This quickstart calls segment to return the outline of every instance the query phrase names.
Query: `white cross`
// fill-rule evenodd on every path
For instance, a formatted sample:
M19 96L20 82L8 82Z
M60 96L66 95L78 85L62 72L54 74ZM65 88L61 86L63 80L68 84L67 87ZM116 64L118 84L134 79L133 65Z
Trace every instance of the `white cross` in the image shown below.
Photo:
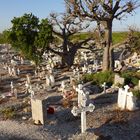
M11 89L11 93L13 94L14 92L14 88L12 80L10 85Z
M105 95L106 91L106 86L107 88L106 83L105 81L102 85L103 89L103 92Z
M77 116L80 112L81 114L81 133L84 133L85 132L87 128L86 127L86 113L87 111L94 112L92 111L96 108L95 107L93 104L89 104L89 106L81 107L79 108L75 106L73 108L71 111L74 116Z
M66 87L64 80L63 82L62 80L61 87L62 92L63 94Z
M20 69L18 67L17 72L18 76L20 73Z

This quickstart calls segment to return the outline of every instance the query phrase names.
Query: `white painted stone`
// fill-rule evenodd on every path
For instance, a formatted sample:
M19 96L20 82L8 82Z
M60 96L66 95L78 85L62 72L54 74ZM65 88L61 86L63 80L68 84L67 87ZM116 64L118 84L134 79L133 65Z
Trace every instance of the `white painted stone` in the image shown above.
M31 84L31 79L29 75L27 73L26 77L27 79L27 83L30 84Z
M82 66L82 72L85 73L87 72L87 68L85 64L83 68Z
M124 83L124 78L121 77L117 74L115 74L114 81L114 85L120 84L123 85Z
M127 94L126 103L126 109L131 110L129 111L133 111L139 108L136 107L136 98L134 97L132 92L129 92L129 94Z
M18 67L17 72L17 74L20 75L20 69Z
M55 79L53 75L51 74L50 76L51 86L54 86L55 82Z
M62 93L64 93L66 86L64 81L62 81L61 85L61 89Z
M139 91L140 89L140 79L138 85Z
M45 124L46 123L47 117L46 101L46 99L39 99L31 98L31 102L32 116L33 121L34 119L35 124L40 124L38 123Z
M123 87L126 89L119 88L118 97L118 107L122 110L127 109L131 111L133 111L139 108L136 107L136 99L133 95L133 93L128 91L130 87L127 85Z
M119 108L122 110L126 109L125 108L126 102L126 98L125 91L121 88L119 88L118 95L118 99L117 103Z
M46 86L51 86L51 81L48 75L46 75Z

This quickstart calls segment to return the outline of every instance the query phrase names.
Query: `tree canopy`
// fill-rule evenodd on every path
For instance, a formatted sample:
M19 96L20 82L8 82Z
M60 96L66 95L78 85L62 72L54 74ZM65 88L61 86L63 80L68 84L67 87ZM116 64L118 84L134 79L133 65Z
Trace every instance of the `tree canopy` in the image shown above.
M51 51L61 56L62 58L62 64L67 66L69 67L73 64L75 56L76 53L78 49L83 48L84 48L83 46L89 41L94 38L90 36L84 40L79 40L75 41L75 42L71 39L73 35L77 34L77 33L82 31L88 27L89 26L88 23L84 25L83 24L80 20L75 17L70 17L72 16L68 13L64 14L59 14L54 13L50 14L50 21L53 26L53 32L55 36L61 40L60 42L59 48L57 43L56 45L54 41L55 47L55 49L51 48L50 47L50 51ZM61 52L56 50L56 48L61 50ZM87 47L86 49L88 49Z
M120 20L125 16L128 14L133 13L131 12L139 6L138 0L65 0L67 8L67 11L73 16L79 17L82 19L88 19L92 21L96 21L98 26L99 31L104 49L103 60L103 70L113 70L114 64L113 52L112 41L112 32L113 20L116 19ZM101 25L104 29L104 32L102 32L101 27Z
M9 33L9 37L8 37L12 46L13 47L19 51L22 55L29 59L34 61L37 64L41 61L43 53L46 51L53 38L52 33L52 26L49 24L48 19L44 19L40 21L39 22L39 18L38 18L31 13L32 14L24 14L23 16L19 17L14 17L11 22L12 22L12 28L8 31Z

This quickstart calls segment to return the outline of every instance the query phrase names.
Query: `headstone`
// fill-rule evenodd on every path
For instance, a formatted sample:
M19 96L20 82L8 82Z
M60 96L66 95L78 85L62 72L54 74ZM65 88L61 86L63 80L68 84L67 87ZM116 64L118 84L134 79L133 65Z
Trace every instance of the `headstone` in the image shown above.
M27 83L30 84L31 84L31 79L29 75L27 73L26 77L27 79Z
M123 85L124 83L124 78L121 77L117 74L115 74L114 83L114 85L118 85L117 84Z
M82 72L85 73L87 72L87 68L85 64L83 68L82 66Z
M136 107L136 99L133 95L133 93L128 91L130 87L127 85L123 87L126 88L124 90L120 88L118 94L118 107L122 110L127 109L131 111L133 111L139 108Z
M11 89L11 94L14 94L14 88L12 80L10 85Z
M140 81L139 79L138 85L139 91L140 89Z
M16 70L14 66L12 69L12 76L16 76Z
M118 68L118 71L121 67L121 64L119 60L115 60L115 62L114 67L117 68Z
M137 110L138 108L136 106L136 97L134 97L132 92L129 92L129 94L127 94L126 101L126 109L127 109L131 111Z
M51 74L50 73L50 78L51 86L54 86L55 82L55 79L53 75Z
M30 84L26 81L25 80L25 84L26 90L25 88L25 93L29 93Z
M20 75L20 69L18 67L17 72L17 74Z
M46 75L46 86L51 86L51 82L49 77L50 76Z
M118 95L118 99L117 104L118 102L118 107L122 110L124 110L126 106L126 92L129 92L127 91L128 89L127 87L125 90L121 88L119 88Z
M17 100L18 97L18 92L16 88L14 90L14 95Z
M31 103L32 115L32 119L33 119L35 124L45 124L47 120L47 115L46 100L48 99L39 99L31 98Z
M61 85L61 89L62 93L64 93L66 86L64 81L62 81Z

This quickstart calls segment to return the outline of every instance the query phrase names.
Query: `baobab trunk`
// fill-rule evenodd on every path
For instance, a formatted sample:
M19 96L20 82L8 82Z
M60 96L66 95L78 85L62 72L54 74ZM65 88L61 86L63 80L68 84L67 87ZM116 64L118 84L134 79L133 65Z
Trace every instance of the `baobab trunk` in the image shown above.
M112 21L108 21L104 23L105 31L104 47L103 58L103 63L102 68L103 66L103 71L110 70L112 70L113 62L112 60L113 56L112 47L111 49L112 41Z
M77 51L77 49L71 49L69 52L68 50L66 54L65 52L62 56L62 64L63 64L69 68L73 65L75 57L75 55Z

